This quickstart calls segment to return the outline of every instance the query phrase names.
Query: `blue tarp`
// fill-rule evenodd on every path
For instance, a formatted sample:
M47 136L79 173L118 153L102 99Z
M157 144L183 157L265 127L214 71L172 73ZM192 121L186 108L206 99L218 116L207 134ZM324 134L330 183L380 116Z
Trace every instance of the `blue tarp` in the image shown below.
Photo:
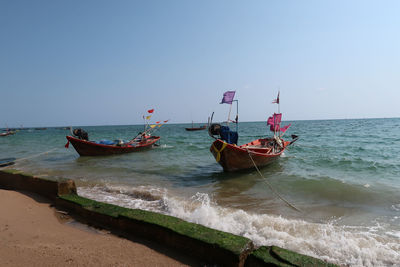
M106 145L113 145L117 143L115 141L107 140L99 140L101 141L97 141L96 143Z
M225 126L221 126L221 127L220 133L221 139L230 144L237 144L238 140L238 133L230 130L229 127Z

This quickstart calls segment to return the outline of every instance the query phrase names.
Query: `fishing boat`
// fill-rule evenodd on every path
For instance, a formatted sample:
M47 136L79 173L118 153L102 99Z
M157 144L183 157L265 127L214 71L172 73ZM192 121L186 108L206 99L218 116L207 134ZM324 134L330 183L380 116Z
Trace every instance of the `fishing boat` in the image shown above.
M260 138L245 144L238 146L238 131L231 131L229 126L223 126L220 124L212 124L212 115L209 124L208 130L211 137L215 139L210 148L210 151L213 155L216 161L222 166L223 170L229 172L262 167L267 165L279 158L288 146L294 143L299 138L295 135L292 135L292 141L285 141L282 137L285 132L290 126L290 124L280 128L282 113L275 113L270 117L268 118L267 125L270 125L270 130L275 133L273 137L265 138ZM225 93L222 103L227 103L232 105L232 102L238 100L233 100L234 96L234 91L227 99ZM278 97L273 103L279 103L279 93ZM237 126L237 116L235 121ZM228 116L228 122L230 121Z
M66 136L68 141L65 147L68 148L70 143L71 143L80 156L102 156L137 152L150 149L157 145L157 141L162 137L151 135L163 125L169 121L167 120L163 122L159 121L151 125L148 123L155 109L149 109L147 116L143 115L144 123L144 130L131 140L129 141L118 140L112 141L108 140L94 141L89 141L89 137L87 132L79 128L73 130L70 126L71 136Z
M146 135L139 138L134 139L129 142L121 142L120 140L114 141L106 141L106 140L95 142L97 141L90 141L81 139L71 136L66 136L68 142L65 147L68 148L70 142L71 143L80 156L101 156L119 154L135 152L146 150L152 148L160 138L159 136L152 136Z
M8 131L0 133L1 138L3 136L5 136L12 135L16 133L16 131Z
M208 127L206 125L198 127L194 127L193 120L192 122L192 127L188 128L185 128L186 131L195 131L204 130Z
M225 140L219 139L215 140L211 146L210 150L217 162L222 166L223 170L229 172L266 166L281 156L284 151L293 141L285 141L282 139L264 138L262 139L258 139L243 145L238 146L234 144L228 144Z

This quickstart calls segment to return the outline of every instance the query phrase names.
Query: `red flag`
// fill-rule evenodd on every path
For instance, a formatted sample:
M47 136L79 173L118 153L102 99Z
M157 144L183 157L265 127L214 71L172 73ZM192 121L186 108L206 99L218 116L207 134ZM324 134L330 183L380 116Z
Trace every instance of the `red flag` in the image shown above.
M169 121L170 120L166 120L166 121L163 122L165 123Z
M272 103L280 104L279 103L279 96L280 92L278 92L278 95L276 99L274 99Z
M154 109L150 109L149 111L148 109L148 113L153 113L154 111Z
M160 123L162 121L157 121L156 124Z

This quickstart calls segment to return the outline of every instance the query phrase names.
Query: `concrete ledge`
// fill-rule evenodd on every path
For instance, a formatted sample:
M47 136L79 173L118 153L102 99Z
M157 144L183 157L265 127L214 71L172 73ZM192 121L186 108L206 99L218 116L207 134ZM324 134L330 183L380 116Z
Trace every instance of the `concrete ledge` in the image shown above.
M44 179L45 178L39 178L29 174L14 170L2 170L0 173L0 188L12 190L19 190L33 192L39 194L48 198L52 200L55 200L59 194L67 194L76 193L76 188L75 184L73 180L61 179L57 181Z
M338 266L333 264L308 256L300 254L275 246L262 246L256 250L251 253L246 260L245 267L250 267L273 266L306 266L313 267L322 266L331 267Z
M142 210L125 208L84 198L76 194L76 187L73 180L60 179L56 181L40 178L14 170L2 170L0 174L0 188L12 190L19 190L37 193L54 201L57 206L67 210L87 222L116 232L127 237L132 236L140 237L157 242L164 245L205 261L209 264L216 264L226 266L337 266L317 259L277 247L261 247L255 250L252 241L247 238L216 230L192 223L170 216Z
M126 233L152 240L181 251L192 256L206 261L210 263L216 263L228 266L243 266L247 256L253 249L253 245L252 241L246 238L208 228L198 224L190 223L174 217L137 209L129 209L105 203L101 203L72 194L68 195L60 196L57 204L67 208L72 209L86 220L104 227L110 227Z

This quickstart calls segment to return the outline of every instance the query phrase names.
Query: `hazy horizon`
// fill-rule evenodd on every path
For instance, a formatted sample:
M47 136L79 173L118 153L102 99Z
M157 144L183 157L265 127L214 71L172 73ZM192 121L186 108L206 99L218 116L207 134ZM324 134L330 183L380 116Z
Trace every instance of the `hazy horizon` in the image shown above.
M142 126L145 124L141 123L136 123L138 124L119 124L97 125L56 125L52 126L44 125L40 125L28 126L22 125L23 127L22 128L28 128L26 129L37 128L53 128L76 127L91 127L114 126ZM302 119L296 120L282 120L282 122L286 122L307 121L327 121L334 120L332 121L341 120L371 120L396 119L400 119L400 117L383 117L381 118L349 118L327 119L308 119L300 120ZM192 124L191 120L190 122L169 122L164 125L185 125ZM248 123L265 122L266 124L266 120L264 121L241 121L239 120L240 123ZM197 122L193 121L194 126L207 124L207 121L203 122ZM21 129L21 125L20 126L14 127L8 127L10 128ZM213 123L221 123L226 121L213 121ZM6 129L6 127L0 127L0 129ZM236 125L233 123L229 124L232 125ZM149 124L154 124L150 122Z

